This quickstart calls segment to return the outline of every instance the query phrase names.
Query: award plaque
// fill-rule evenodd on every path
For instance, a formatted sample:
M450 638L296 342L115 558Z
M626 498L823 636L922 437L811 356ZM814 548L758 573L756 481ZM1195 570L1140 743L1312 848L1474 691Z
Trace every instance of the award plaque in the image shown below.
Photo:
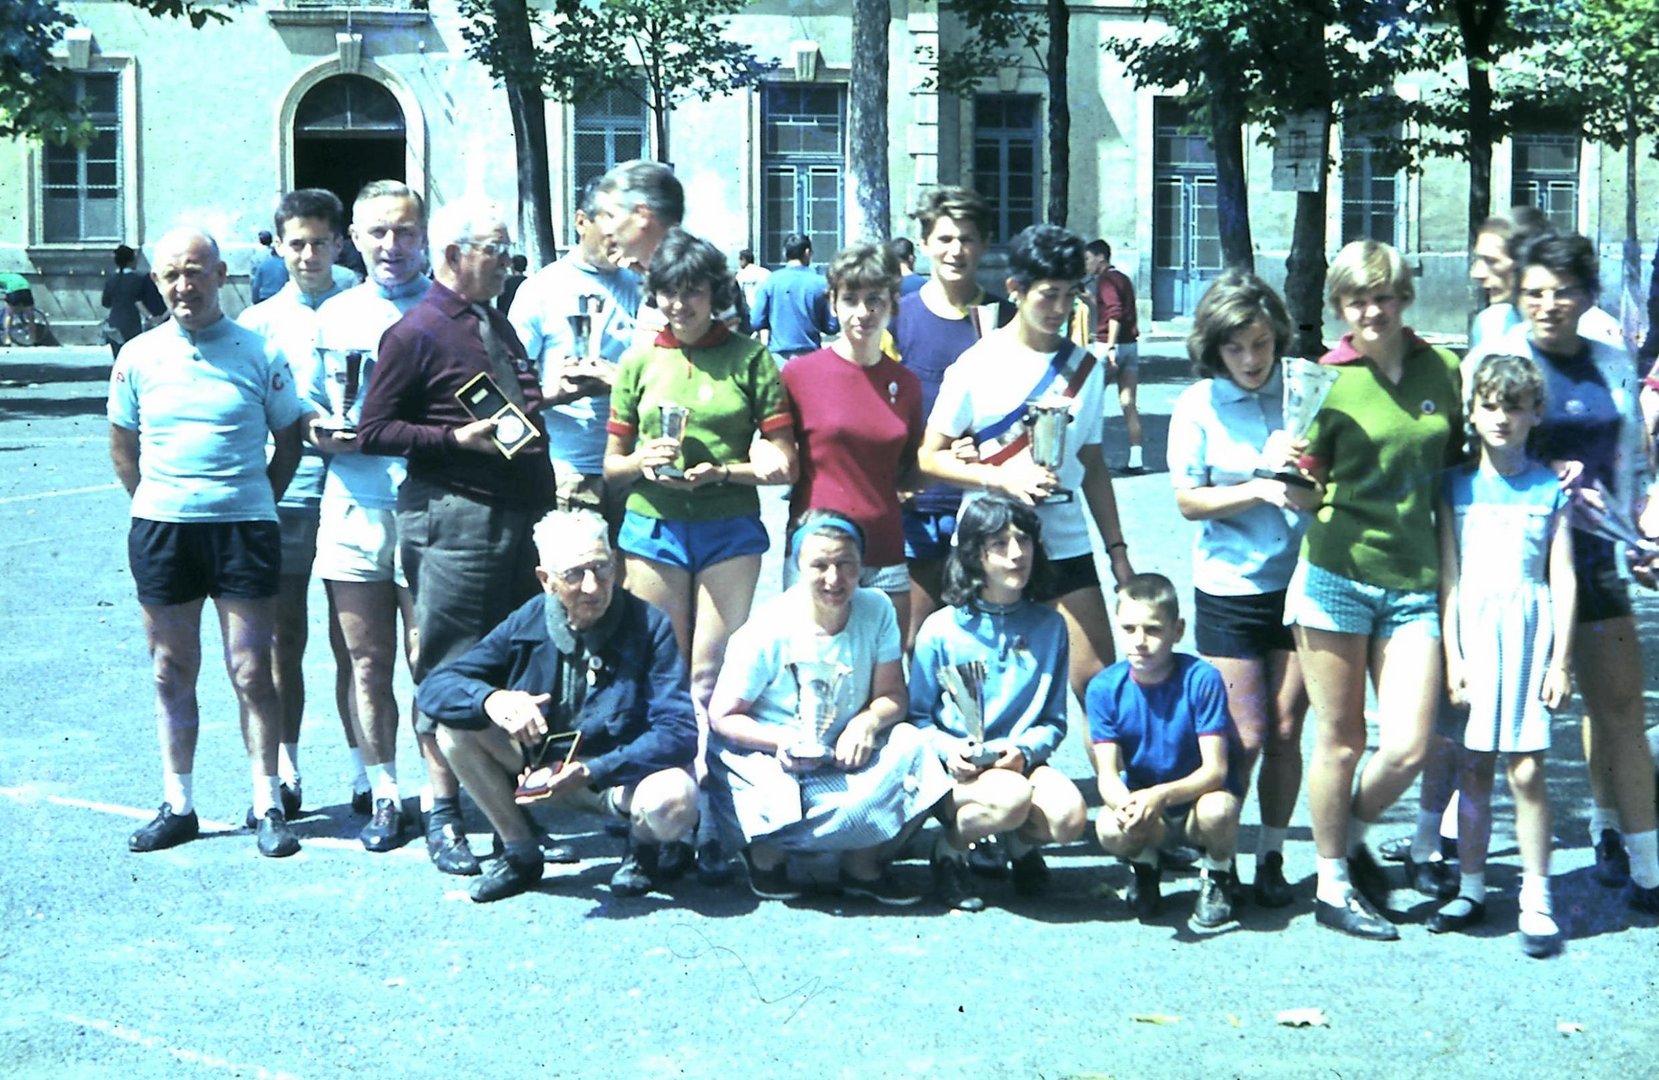
M502 454L510 459L538 437L535 427L526 414L508 398L488 373L479 373L466 383L456 394L456 398L475 420L492 419L497 422L492 438Z
M952 701L961 715L968 733L969 748L963 755L973 765L983 768L995 762L1000 755L985 746L985 727L984 686L989 672L986 661L972 661L956 664L942 663L937 673L939 684Z
M671 403L659 406L661 437L674 440L677 444L682 443L691 413L690 409L680 405ZM678 479L685 475L683 466L678 458L674 463L657 467L656 473L660 476Z
M353 417L362 389L363 371L368 353L364 350L344 350L318 347L316 351L325 373L331 408L331 418L318 422L317 427L338 437L350 437L356 434L356 423Z
M830 742L837 719L837 705L841 690L851 673L851 669L832 660L793 661L788 665L797 685L796 725L798 738L787 750L790 756L804 763L822 763L833 756L834 749Z
M580 732L568 732L546 738L522 770L514 795L515 801L522 805L542 800L552 794L551 786L553 778L573 761L581 741ZM562 760L554 763L547 763L548 751L558 743L569 741L569 746Z
M1286 357L1282 361L1284 429L1294 443L1304 440L1311 430L1314 421L1339 376L1338 370L1301 357ZM1279 480L1284 483L1300 487L1311 488L1315 486L1313 481L1297 472L1260 468L1254 471L1254 476Z
M1032 457L1035 463L1057 475L1065 456L1067 430L1070 420L1071 400L1060 396L1049 396L1028 403L1025 424L1029 438ZM1056 489L1038 498L1037 502L1043 504L1073 502L1074 495L1070 490Z

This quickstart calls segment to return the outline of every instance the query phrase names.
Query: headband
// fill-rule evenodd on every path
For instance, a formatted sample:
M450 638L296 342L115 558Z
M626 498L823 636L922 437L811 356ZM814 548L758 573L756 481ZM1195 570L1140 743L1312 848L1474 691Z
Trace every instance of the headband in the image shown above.
M789 550L792 556L798 558L801 546L806 538L820 533L829 532L840 534L853 543L861 559L866 551L862 530L848 518L838 514L818 511L812 519L798 526L790 537Z

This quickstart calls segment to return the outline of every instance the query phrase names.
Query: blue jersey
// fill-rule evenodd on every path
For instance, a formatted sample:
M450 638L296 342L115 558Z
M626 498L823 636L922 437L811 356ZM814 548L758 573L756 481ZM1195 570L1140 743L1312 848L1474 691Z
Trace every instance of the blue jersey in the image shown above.
M1228 763L1226 789L1240 796L1238 739L1228 707L1225 682L1217 668L1193 655L1176 653L1173 673L1161 683L1147 686L1134 681L1128 661L1115 663L1093 678L1087 689L1085 702L1092 743L1113 742L1119 746L1125 785L1132 791L1179 780L1197 770L1202 764L1199 737L1219 735L1227 739Z
M238 323L264 336L278 347L289 361L299 391L303 396L313 380L318 361L316 349L316 310L324 301L343 291L337 282L320 294L305 294L291 279L277 294L245 310L237 319ZM314 508L320 503L327 463L323 455L307 441L303 447L300 465L278 505L290 508Z

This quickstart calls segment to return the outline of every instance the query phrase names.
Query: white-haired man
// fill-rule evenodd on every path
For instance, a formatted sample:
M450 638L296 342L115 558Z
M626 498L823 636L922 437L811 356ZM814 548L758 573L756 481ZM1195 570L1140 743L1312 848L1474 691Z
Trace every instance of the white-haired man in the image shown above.
M536 525L537 577L543 589L464 655L432 673L419 688L418 707L439 722L439 742L466 789L488 817L503 846L470 893L481 903L521 893L541 879L543 863L536 830L515 799L521 776L559 806L626 817L631 822L627 853L610 880L614 894L638 896L655 886L661 844L687 839L696 821L697 786L690 771L696 751L697 732L684 668L670 623L663 613L614 585L618 566L604 519L590 510L551 512Z
M288 362L275 344L224 317L219 297L228 275L216 241L201 229L181 226L157 241L151 273L172 318L137 338L124 348L113 369L108 402L111 464L133 501L128 551L154 671L157 729L163 759L165 799L155 819L131 835L128 849L140 853L172 847L198 836L192 780L199 721L196 684L201 662L200 622L205 598L213 597L224 640L226 666L237 696L253 782L253 807L260 854L277 858L295 853L300 845L282 810L277 758L282 719L271 670L271 650L281 567L281 541L276 506L293 475L300 456L301 405ZM274 436L274 452L267 464L266 437Z
M408 472L397 494L396 520L403 566L412 594L417 641L415 681L467 651L537 590L531 527L554 503L554 479L546 448L539 381L510 322L490 302L501 291L510 263L510 244L504 211L495 203L465 198L434 211L427 226L435 284L380 340L376 373L367 388L358 431L362 452L405 457ZM426 839L434 863L446 873L475 874L479 869L462 828L458 790L438 791L439 775L433 772L433 804L426 820ZM511 434L492 416L474 419L462 392L482 374L494 384L490 396L518 407ZM432 733L429 717L417 717L417 731Z

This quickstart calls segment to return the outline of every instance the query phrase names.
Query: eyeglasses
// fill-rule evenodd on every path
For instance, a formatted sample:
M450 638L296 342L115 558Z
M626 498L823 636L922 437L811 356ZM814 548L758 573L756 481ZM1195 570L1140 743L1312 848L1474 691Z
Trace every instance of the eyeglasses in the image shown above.
M601 584L608 582L613 578L615 571L614 563L606 560L555 572L553 576L567 586L576 587L584 583L589 572Z
M488 258L498 258L509 253L511 249L510 243L491 241L464 240L459 242L459 246L467 247L480 252Z

